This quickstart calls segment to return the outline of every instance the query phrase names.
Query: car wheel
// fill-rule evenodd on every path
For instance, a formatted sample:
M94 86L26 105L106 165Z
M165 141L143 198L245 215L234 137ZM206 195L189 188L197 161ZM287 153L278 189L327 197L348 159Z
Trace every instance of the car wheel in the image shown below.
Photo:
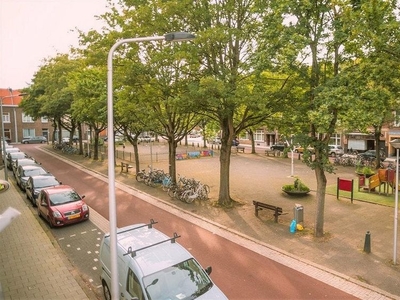
M50 229L51 228L54 228L54 226L49 216L47 219L47 220L49 224Z
M103 289L103 293L106 300L111 300L111 293L109 288L107 284L107 282L106 284L104 280L102 283Z

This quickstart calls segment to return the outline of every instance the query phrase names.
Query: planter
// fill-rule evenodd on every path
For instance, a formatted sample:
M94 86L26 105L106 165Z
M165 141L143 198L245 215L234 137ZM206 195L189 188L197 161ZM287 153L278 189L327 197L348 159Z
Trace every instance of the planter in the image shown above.
M303 196L307 195L310 191L310 190L301 191L291 190L292 191L282 189L282 191L291 196Z

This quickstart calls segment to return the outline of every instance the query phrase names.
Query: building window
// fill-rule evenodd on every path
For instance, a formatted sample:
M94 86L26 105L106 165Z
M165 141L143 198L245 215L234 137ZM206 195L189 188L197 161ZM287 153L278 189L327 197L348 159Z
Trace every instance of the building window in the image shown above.
M44 123L48 123L48 118L46 117L41 117L41 122Z
M254 134L254 140L257 141L261 142L264 141L264 131L262 130L256 130L256 132Z
M3 113L3 121L4 123L8 123L12 122L10 120L10 113L6 112L7 113Z
M24 138L27 137L35 136L35 129L25 129L24 127L23 132L23 136Z
M23 113L22 116L22 122L25 123L34 123L34 121L32 117Z

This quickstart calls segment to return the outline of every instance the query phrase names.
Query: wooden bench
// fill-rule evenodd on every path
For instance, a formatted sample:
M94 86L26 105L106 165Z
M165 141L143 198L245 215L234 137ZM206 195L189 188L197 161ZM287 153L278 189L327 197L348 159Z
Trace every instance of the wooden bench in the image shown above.
M132 166L127 163L121 162L121 173L124 172L128 173L130 168L133 168L133 166Z
M236 146L236 150L237 154L239 152L245 153L245 147L243 146Z
M268 209L274 211L275 222L277 223L278 221L278 217L283 214L283 209L280 207L256 201L253 201L253 205L255 206L255 216L259 217L258 216L258 211L264 209Z
M280 151L278 150L274 150L266 149L265 151L265 155L270 156L270 154L273 156L280 156Z

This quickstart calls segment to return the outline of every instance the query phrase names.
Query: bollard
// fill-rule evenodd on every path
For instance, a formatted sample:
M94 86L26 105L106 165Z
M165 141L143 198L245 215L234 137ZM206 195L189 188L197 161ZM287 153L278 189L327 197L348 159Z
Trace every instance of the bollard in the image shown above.
M368 230L365 237L364 250L364 252L369 253L371 252L371 238L370 233Z

